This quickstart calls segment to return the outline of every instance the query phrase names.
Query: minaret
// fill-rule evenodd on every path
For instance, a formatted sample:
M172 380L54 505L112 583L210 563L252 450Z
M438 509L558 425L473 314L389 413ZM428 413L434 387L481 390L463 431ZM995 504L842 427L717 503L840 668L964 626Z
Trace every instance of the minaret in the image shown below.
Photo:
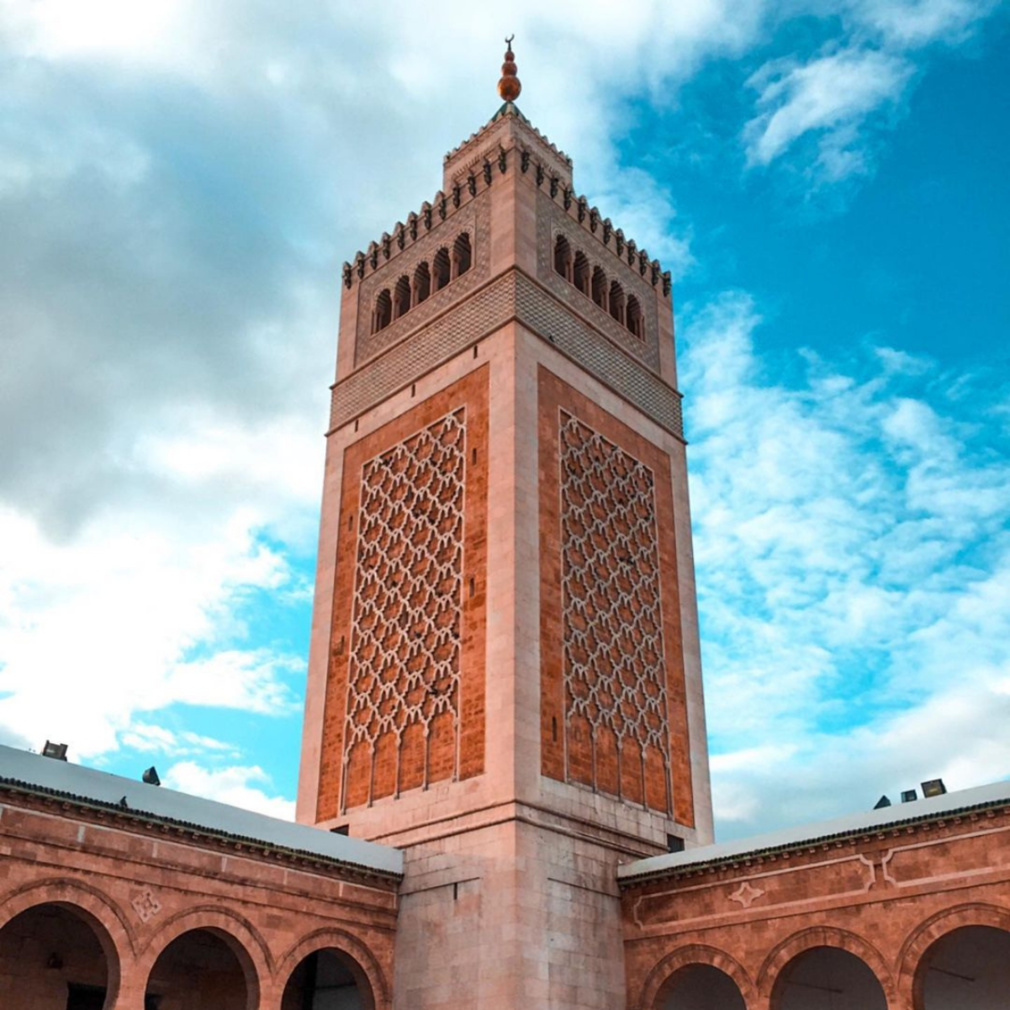
M571 160L535 129L514 103L521 89L510 38L498 87L503 104L486 125L444 158L442 190L344 266L338 359L329 426L297 819L403 848L407 867L397 932L395 1002L406 1009L458 1006L485 1007L623 1007L624 985L615 867L621 861L711 841L711 817L685 458L675 364L670 275L573 189Z

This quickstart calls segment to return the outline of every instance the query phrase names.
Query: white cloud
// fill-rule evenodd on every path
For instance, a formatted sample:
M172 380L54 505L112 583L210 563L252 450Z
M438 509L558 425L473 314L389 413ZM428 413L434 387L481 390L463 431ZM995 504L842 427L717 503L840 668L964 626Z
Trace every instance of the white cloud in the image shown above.
M960 400L941 395L948 384L933 363L873 349L843 365L807 354L807 375L791 384L778 380L753 343L760 322L746 296L730 295L681 325L688 348L682 368L691 451L692 504L716 808L723 832L735 834L869 807L883 791L905 788L939 773L956 789L1010 774L1010 745L1003 734L1010 680L1010 524L1010 462L987 445L985 428L960 420ZM977 382L972 403L984 415L986 388ZM777 361L777 371L794 375L795 369Z
M269 793L265 787L269 787L271 778L260 766L235 766L209 770L191 761L182 761L171 766L161 778L163 786L289 821L294 819L294 801Z
M835 180L864 170L865 162L858 148L858 128L871 113L900 99L913 71L911 65L903 58L873 49L851 48L819 57L804 64L785 58L767 64L747 82L759 91L757 116L746 125L744 133L749 165L766 165L782 155L802 137L811 133L819 135L821 167L830 179Z
M961 42L969 31L997 7L999 0L855 0L852 8L860 22L876 31L890 44L908 47L915 47L938 41L953 43Z
M72 743L76 755L91 756L116 748L116 733L131 727L135 711L155 711L174 702L224 706L266 713L291 711L294 702L286 680L303 662L260 647L244 650L220 644L243 633L234 618L250 591L280 588L290 580L285 560L257 540L255 516L238 510L230 521L200 524L188 516L172 517L153 507L139 514L125 507L70 541L52 543L31 519L11 510L0 511L0 603L0 654L4 662L0 683L7 696L0 698L0 727L34 741L58 737ZM197 645L212 651L206 658L186 658Z
M474 5L214 4L0 0L0 331L5 337L0 375L0 633L0 734L23 745L59 735L86 757L117 747L201 746L177 731L171 742L155 713L173 702L287 712L300 662L245 623L249 598L303 599L307 584L291 557L312 552L338 309L339 263L439 188L441 155L493 112L502 41ZM754 308L735 302L712 309L711 346L724 356L693 416L714 429L726 420L725 449L748 446L750 477L733 494L775 494L765 509L740 512L711 471L696 485L713 535L702 545L706 561L744 611L712 610L706 619L743 637L719 645L745 699L759 689L762 657L777 655L780 693L819 702L814 685L832 674L831 650L848 621L883 640L893 599L838 575L838 544L820 540L824 523L849 529L848 549L885 533L901 560L883 548L858 571L877 565L894 580L950 560L943 533L928 524L961 521L985 530L999 510L992 473L964 486L923 464L908 502L933 499L944 508L888 532L861 506L892 486L881 468L857 469L845 438L827 423L810 440L798 434L809 414L807 399L758 389L760 366L749 346ZM576 159L576 185L637 242L678 271L691 264L690 234L679 222L669 184L622 163L618 143L634 125L634 102L674 103L679 86L708 60L741 54L765 42L779 15L765 0L630 3L615 20L612 4L519 2L508 15L516 34L525 112ZM769 163L816 134L824 175L836 179L865 170L859 133L867 118L899 94L905 58L854 46L846 35L829 55L777 64L760 75L760 115L747 141ZM828 598L823 643L747 617L748 607L793 606ZM854 396L882 426L885 416L870 387L829 371L817 389L825 410L846 414ZM849 468L855 502L839 493L819 461L836 453ZM816 559L810 578L788 583L779 578L775 558ZM740 409L768 419L754 441ZM748 663L739 663L738 640L761 646ZM925 585L918 605L928 612L934 589ZM892 438L913 429L895 414ZM733 552L756 559L752 570L733 562ZM762 721L739 707L740 726Z

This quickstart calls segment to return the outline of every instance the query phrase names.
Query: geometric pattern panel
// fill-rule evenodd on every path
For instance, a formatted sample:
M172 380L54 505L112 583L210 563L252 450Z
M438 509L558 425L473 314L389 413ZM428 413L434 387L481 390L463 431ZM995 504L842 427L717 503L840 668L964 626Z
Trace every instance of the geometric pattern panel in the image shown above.
M445 415L363 465L362 470L344 738L344 784L340 806L348 807L348 777L367 767L367 796L359 788L351 802L370 802L382 795L398 795L401 789L457 775L460 707L460 645L462 618L466 442L465 409ZM380 774L384 764L390 773Z
M661 761L664 781L669 782L669 739L654 478L652 470L573 416L561 410L559 436L562 575L562 612L567 778L621 796L626 791L645 801L646 762Z

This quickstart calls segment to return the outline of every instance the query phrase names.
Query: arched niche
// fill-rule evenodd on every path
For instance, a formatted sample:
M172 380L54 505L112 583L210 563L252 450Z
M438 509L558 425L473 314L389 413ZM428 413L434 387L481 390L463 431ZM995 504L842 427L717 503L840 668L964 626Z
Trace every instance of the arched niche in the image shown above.
M700 963L684 965L674 972L661 988L655 1003L655 1010L747 1010L744 998L737 984L732 977L713 965Z
M0 1005L6 1010L107 1010L114 1003L118 964L110 964L112 942L99 922L84 910L64 902L46 902L31 907L12 917L0 930Z
M1010 931L987 925L966 925L952 930L933 942L923 955L917 970L917 1010L1004 1010L1010 997Z
M863 959L847 950L831 946L813 946L799 953L785 964L775 980L772 992L771 1010L887 1010L887 999L881 983L872 969Z
M213 927L201 927L188 930L175 937L158 955L149 974L145 995L145 1006L159 1010L254 1010L259 1006L259 993L255 969L248 953L235 938L223 930Z
M281 1010L375 1010L375 998L365 972L355 959L345 952L335 948L324 947L310 952L301 959L291 972L283 992Z

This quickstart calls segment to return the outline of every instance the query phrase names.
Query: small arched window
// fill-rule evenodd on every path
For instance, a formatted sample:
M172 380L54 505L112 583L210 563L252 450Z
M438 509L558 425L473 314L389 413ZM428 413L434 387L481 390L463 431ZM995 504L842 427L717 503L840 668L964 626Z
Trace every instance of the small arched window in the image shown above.
M427 299L431 291L431 276L427 262L423 262L415 269L413 284L413 304L418 305Z
M575 254L573 272L573 283L582 293L588 296L590 295L590 269L588 261L585 255L580 251Z
M451 276L450 259L448 249L443 247L436 254L433 260L433 272L434 290L439 290L444 287L449 283Z
M627 329L637 337L644 338L644 323L642 311L636 296L628 296L626 308L626 323Z
M373 313L372 330L373 333L383 329L391 323L392 313L392 302L389 289L383 289L379 294L376 300L375 308Z
M467 272L471 266L472 256L471 244L469 234L464 232L456 238L453 248L453 265L454 267L453 276L459 276Z
M625 297L622 286L616 280L611 283L609 295L609 311L612 317L622 325L625 325Z
M556 272L567 280L571 280L572 259L571 248L566 238L562 235L558 235L556 240L554 254L554 268Z
M607 299L608 287L606 275L601 267L595 267L592 276L592 280L591 297L595 304L604 309L607 308Z
M393 294L393 320L398 319L409 311L411 303L411 295L410 282L407 276L403 275L396 283Z

